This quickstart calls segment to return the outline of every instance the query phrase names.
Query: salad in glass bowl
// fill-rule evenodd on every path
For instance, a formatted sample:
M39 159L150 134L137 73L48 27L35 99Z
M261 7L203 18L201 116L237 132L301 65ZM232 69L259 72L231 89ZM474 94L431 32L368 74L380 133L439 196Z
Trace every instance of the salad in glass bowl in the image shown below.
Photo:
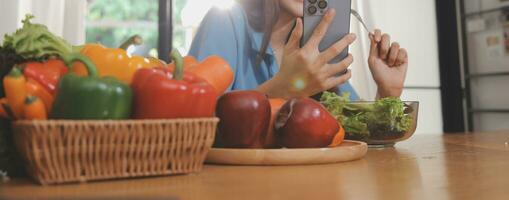
M375 101L349 101L349 93L342 96L329 92L325 92L321 98L321 102L327 109L338 121L344 127L346 134L346 139L363 141L374 147L385 147L392 146L397 142L405 140L411 137L415 131L417 126L417 122L419 102L413 101L402 101L398 98L385 98Z

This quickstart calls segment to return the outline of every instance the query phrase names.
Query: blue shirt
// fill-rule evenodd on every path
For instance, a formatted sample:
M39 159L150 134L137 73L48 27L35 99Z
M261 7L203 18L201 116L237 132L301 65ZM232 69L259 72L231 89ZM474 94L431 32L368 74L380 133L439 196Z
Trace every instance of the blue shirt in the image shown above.
M256 65L256 60L262 45L264 33L256 31L249 25L246 14L240 5L236 5L228 10L222 10L218 8L212 8L204 18L191 46L189 54L195 56L199 61L211 55L218 55L228 61L234 72L234 81L229 90L250 90L255 89L260 85L273 77L278 72L279 68L277 61L272 48L270 44L263 61L260 65ZM349 92L351 100L357 100L358 96L352 86L347 82L339 87L340 92Z

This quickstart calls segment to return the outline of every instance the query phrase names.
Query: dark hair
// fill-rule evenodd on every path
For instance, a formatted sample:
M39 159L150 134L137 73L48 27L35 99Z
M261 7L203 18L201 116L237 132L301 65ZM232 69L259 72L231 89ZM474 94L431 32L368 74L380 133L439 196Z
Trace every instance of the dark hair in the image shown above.
M251 27L257 31L264 32L264 35L261 48L256 62L258 66L261 62L269 45L272 33L273 28L277 21L279 16L280 8L279 4L279 0L238 0L244 9L247 15L248 21Z

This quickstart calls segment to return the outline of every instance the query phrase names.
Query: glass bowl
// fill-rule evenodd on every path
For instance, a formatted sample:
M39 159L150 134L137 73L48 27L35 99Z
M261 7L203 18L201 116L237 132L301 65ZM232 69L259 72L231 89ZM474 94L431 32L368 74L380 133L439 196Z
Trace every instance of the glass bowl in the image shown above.
M419 107L419 102L415 101L403 101L406 108L404 113L411 117L411 125L409 129L405 132L385 131L370 130L369 135L364 137L355 137L350 135L346 132L346 139L352 140L356 140L366 142L369 146L374 148L393 147L396 142L404 141L411 137L414 133L417 127L417 123ZM359 102L350 102L356 104L372 104L375 102L364 101Z

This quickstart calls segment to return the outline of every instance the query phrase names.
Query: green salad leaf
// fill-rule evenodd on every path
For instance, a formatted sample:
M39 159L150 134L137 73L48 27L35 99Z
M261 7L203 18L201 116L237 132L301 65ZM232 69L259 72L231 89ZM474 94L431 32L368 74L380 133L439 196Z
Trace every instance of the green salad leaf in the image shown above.
M362 103L350 102L348 93L341 96L331 92L324 92L321 98L321 102L332 115L341 123L350 139L363 139L375 135L381 135L391 133L400 133L410 130L412 123L412 117L405 113L406 105L398 98L384 98L372 103Z
M25 19L22 21L23 27L19 29L14 33L10 35L5 35L4 39L3 48L11 48L15 50L17 54L25 59L30 60L44 60L51 56L56 56L63 57L68 54L72 52L73 48L72 45L67 42L63 39L55 35L49 31L47 27L41 24L34 24L30 22L34 17L31 15L26 15Z

